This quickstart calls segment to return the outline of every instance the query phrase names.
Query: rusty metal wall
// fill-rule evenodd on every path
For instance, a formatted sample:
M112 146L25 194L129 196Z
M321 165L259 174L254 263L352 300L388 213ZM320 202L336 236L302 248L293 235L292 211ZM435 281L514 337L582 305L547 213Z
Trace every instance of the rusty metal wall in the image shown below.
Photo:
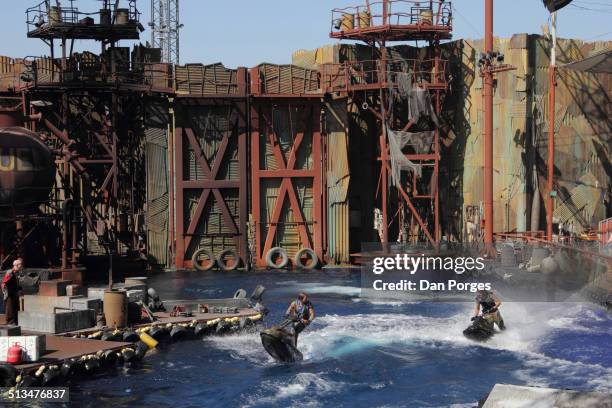
M168 255L169 245L168 239L169 231L169 184L170 186L168 159L168 131L170 124L169 108L166 100L150 100L146 103L145 118L145 132L146 186L146 205L145 220L148 258L151 263L158 265L167 266L171 262Z
M327 253L330 263L339 264L350 262L349 239L349 200L348 193L351 174L349 167L347 103L346 98L341 100L333 101L325 104L326 120L326 174L327 196Z
M300 248L311 248L323 259L323 233L324 223L322 215L322 163L320 121L321 104L318 98L307 99L299 98L291 100L261 98L253 101L251 108L251 147L252 209L256 232L255 243L256 250L255 263L259 266L265 266L265 257L270 248L280 245L292 258Z
M187 64L183 66L177 65L174 66L174 78L176 93L182 95L223 95L236 94L240 92L238 77L240 76L240 70L226 68L220 63L206 65L200 64Z
M245 103L208 99L199 100L188 98L179 101L177 108L176 131L176 143L177 235L177 267L190 266L190 260L196 250L201 248L209 249L216 257L225 249L235 250L245 263L248 258L246 246L246 216L247 212L246 187L246 138Z
M319 72L316 70L308 69L293 65L280 65L264 63L251 69L251 92L255 94L296 95L314 93L319 92Z
M544 225L544 187L546 183L546 154L548 143L548 74L550 38L535 35L518 34L509 39L495 38L495 48L505 54L505 62L515 66L516 70L499 74L494 96L494 231L521 231L542 229ZM612 130L611 83L609 76L569 71L559 67L557 80L555 168L557 196L555 200L554 221L562 223L578 234L587 228L596 228L597 222L610 213L610 185L609 162ZM451 140L447 143L463 143L463 149L455 149L455 155L448 158L463 162L461 181L464 205L479 205L482 199L482 99L481 94L482 82L477 73L477 62L482 46L482 41L464 40L459 48L461 64L455 65L454 74L465 79L464 86L454 89L456 99L461 96L465 99L464 110L454 124L450 137L466 133L466 139ZM585 43L581 40L562 40L558 42L559 65L578 60L596 51L610 46L610 42ZM532 214L532 206L536 211L539 206L541 214ZM543 204L534 207L534 197ZM531 219L540 221L538 225L531 225Z

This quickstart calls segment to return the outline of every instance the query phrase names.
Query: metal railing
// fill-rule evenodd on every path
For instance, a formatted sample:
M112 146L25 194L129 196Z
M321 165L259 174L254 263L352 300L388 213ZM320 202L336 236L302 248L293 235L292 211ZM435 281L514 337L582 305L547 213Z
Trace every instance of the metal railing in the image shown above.
M136 0L128 0L127 8L123 8L113 3L110 8L88 13L79 11L77 7L72 6L73 1L70 1L71 6L62 7L53 6L55 3L49 0L44 0L38 4L27 9L26 12L26 21L28 32L34 31L41 28L51 26L55 24L81 24L85 18L90 18L94 19L94 24L104 24L103 16L108 16L110 24L116 24L116 20L119 10L126 9L128 22L132 24L138 24L141 15L136 6Z
M452 5L450 1L436 0L421 1L407 0L388 0L387 5L387 11L385 16L384 9L384 1L378 0L365 5L361 5L332 9L331 32L345 32L355 30L389 25L404 26L415 26L420 25L424 27L450 28L452 24Z
M101 63L100 58L84 59L77 56L67 59L65 69L61 69L61 63L59 59L52 60L48 57L31 58L25 61L23 73L19 76L28 80L21 82L26 86L57 85L64 85L79 82L121 85L124 84L141 85L154 88L165 89L173 88L174 83L173 76L172 64L162 63L128 63L113 70Z
M385 64L380 60L370 60L351 62L347 62L340 64L326 64L322 66L322 87L329 92L372 87L397 87L400 82L423 86L445 86L447 82L446 72L447 60L437 59L418 60L414 59L402 59L400 60L390 60Z

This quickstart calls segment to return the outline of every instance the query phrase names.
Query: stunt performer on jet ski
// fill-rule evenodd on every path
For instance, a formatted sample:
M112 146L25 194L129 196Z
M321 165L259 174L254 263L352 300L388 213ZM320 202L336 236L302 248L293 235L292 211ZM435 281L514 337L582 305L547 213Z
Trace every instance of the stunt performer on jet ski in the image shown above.
M292 318L296 321L293 323L294 333L294 346L297 347L297 343L298 335L315 319L315 312L312 304L305 293L301 292L296 299L289 306L285 314L285 318Z
M473 320L480 314L481 309L483 318L492 324L496 323L500 330L505 330L506 327L502 317L498 309L502 303L500 299L491 291L481 290L477 294L474 315L471 320Z

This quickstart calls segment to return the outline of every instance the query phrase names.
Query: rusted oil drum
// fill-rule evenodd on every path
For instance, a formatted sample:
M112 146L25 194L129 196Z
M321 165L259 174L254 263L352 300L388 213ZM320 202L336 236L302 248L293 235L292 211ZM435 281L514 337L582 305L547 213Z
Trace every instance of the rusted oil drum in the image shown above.
M47 201L54 182L55 170L53 155L49 148L38 138L37 134L21 127L0 127L0 219L11 220L16 217L35 213L40 204Z
M103 309L107 326L113 328L118 328L125 327L127 323L127 297L125 291L111 291L109 290L104 292L103 303Z

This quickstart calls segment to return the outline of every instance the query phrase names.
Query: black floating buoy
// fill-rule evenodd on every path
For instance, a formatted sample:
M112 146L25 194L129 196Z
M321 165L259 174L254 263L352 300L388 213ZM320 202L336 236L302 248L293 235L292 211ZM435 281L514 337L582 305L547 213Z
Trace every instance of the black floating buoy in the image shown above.
M168 341L170 338L170 334L168 330L164 327L157 326L153 326L149 331L149 335L159 342Z
M135 359L140 360L144 357L148 349L148 347L144 342L140 341L136 344L135 357Z
M185 340L188 336L188 332L186 328L182 326L178 325L174 326L170 332L170 336L173 342L174 341L178 341Z
M113 331L107 331L103 333L101 337L101 340L106 341L122 341L122 337L120 333L116 333Z
M127 347L129 348L126 348L122 349L121 353L123 357L123 359L125 363L129 363L133 361L136 355L134 349Z
M0 363L0 387L12 387L16 385L16 378L18 374L16 369L12 365L8 364L4 364Z
M60 371L63 377L68 378L76 374L78 368L77 363L75 359L68 359L63 362L63 363L60 368Z
M224 320L222 320L217 324L216 331L215 329L216 334L224 334L228 332L231 328L231 324L228 322Z
M194 331L194 335L198 337L204 336L210 332L209 327L206 323L199 323L195 326Z
M100 364L97 358L88 358L90 359L86 359L83 363L84 369L85 367L86 372L90 373L94 371L100 367Z
M20 383L19 386L22 387L34 387L38 385L39 383L39 379L29 374L22 374L22 378Z
M135 332L130 330L128 330L123 333L123 341L125 342L134 343L140 340L140 339L139 335Z
M118 356L116 351L114 350L107 350L102 353L103 359L104 362L107 367L113 367L117 365L118 363Z
M42 380L42 385L44 386L48 386L54 384L56 380L58 380L60 376L60 370L58 366L54 365L47 367L47 370L43 373Z

